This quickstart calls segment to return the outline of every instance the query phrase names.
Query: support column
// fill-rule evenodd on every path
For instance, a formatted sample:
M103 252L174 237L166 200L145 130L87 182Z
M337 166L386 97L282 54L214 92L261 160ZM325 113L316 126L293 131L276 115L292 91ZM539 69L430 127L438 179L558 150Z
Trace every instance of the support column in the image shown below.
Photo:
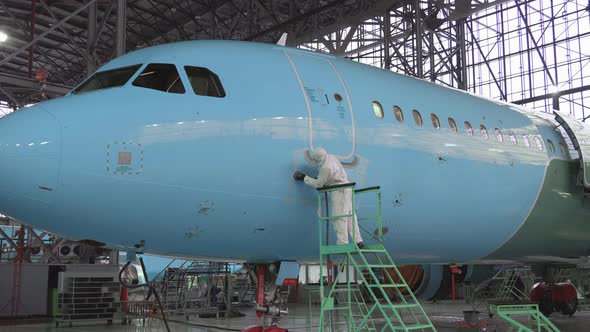
M31 42L33 42L35 37L35 32L36 10L36 0L32 0L31 5L31 17L30 30ZM29 78L33 79L33 65L34 47L35 45L36 44L32 43L29 48L28 69Z
M556 110L560 110L559 97L559 92L555 92L553 98L552 97L553 105L553 109Z
M97 3L95 2L88 7L88 21L87 44L87 51L89 60L95 61L94 46L97 33L96 34L97 28ZM88 76L94 72L94 63L90 63L88 60L87 65L87 74Z
M414 6L415 8L415 38L416 42L415 43L416 65L416 76L419 78L423 78L423 69L422 46L422 37L423 33L422 24L422 20L420 6L420 0L415 0Z
M430 73L429 75L430 81L434 82L436 81L435 62L435 56L434 35L434 31L430 30L428 33L428 40L429 38L428 45L428 50L430 67ZM429 0L428 5L429 15L432 15L434 10L435 6L434 0Z
M462 18L464 19L457 20L457 41L459 49L458 55L457 68L457 73L458 85L459 89L463 90L467 90L467 75L466 46L465 23L466 19Z
M388 9L385 14L383 20L383 28L382 26L384 41L384 55L383 68L389 70L391 67L391 56L390 52L391 38L391 31L390 10Z
M559 84L557 56L557 48L556 44L553 44L553 50L554 70L555 80L552 89L555 89L553 99L553 110L560 110L559 99L560 95L559 90ZM555 8L553 0L551 0L551 13L552 21L551 19L552 36L556 36L555 27L555 15L554 8ZM590 7L590 1L589 4Z
M118 0L117 7L117 41L116 56L120 56L126 53L126 10L127 0Z

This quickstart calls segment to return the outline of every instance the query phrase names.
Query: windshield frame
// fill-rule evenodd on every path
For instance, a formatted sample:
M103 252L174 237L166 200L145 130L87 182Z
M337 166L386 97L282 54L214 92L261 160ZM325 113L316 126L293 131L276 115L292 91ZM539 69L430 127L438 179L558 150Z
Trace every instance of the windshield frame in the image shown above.
M107 70L101 71L96 72L71 91L71 94L79 94L96 91L124 86L130 82L132 78L134 78L138 72L145 64L140 63L122 67L115 68ZM84 91L80 91L94 81L99 75L102 76L125 70L134 69L132 73L129 74L127 78L124 83Z

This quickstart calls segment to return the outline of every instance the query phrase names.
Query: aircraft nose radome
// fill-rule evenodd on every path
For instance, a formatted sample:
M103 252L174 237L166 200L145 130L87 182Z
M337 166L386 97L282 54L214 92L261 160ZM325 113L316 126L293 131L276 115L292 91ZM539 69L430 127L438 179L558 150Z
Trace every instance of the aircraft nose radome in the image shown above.
M40 214L53 202L57 188L59 169L61 145L61 134L60 126L55 117L40 106L33 106L12 113L0 119L0 212L25 222L30 218L32 213Z

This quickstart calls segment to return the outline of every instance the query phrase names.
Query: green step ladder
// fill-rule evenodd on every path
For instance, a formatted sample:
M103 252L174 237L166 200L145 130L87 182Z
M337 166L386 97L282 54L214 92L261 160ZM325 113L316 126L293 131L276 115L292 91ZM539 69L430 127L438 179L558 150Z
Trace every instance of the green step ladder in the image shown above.
M327 263L327 281L321 276L319 292L321 309L317 331L342 331L336 324L344 319L347 326L345 331L437 331L414 295L383 245L383 235L380 186L354 190L354 182L340 185L318 188L318 206L320 257L320 272ZM332 245L329 239L331 221L339 218L348 217L354 218L356 207L356 196L375 194L376 215L358 219L359 223L372 221L376 228L373 235L376 243L366 244L363 249L358 248L353 226L352 244ZM351 191L352 207L352 214L330 215L330 196L333 192L347 190ZM351 274L357 274L357 280L354 281ZM336 268L332 267L331 262L336 262Z
M540 312L537 304L517 304L513 305L490 305L490 315L495 314L509 324L508 332L516 331L517 332L539 332L543 331L556 332L560 332L560 330L544 315ZM516 320L516 317L526 318L528 322L528 326L519 321Z

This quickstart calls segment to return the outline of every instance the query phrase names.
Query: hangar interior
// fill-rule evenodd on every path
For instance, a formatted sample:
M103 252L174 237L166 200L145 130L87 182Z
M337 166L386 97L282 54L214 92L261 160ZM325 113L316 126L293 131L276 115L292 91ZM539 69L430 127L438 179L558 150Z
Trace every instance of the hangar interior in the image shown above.
M458 89L487 98L516 104L551 117L553 110L560 110L583 122L590 116L586 99L590 93L590 2L582 0L411 0L407 1L387 0L198 0L0 0L0 112L2 116L39 102L63 96L106 63L119 56L142 48L181 41L217 39L275 43L287 32L285 46L325 53ZM109 307L116 315L126 311L125 319L135 325L147 324L165 330L160 314L149 313L153 302L134 300L144 296L146 291L123 290L116 274L126 261L115 251L97 247L95 243L72 241L20 224L7 216L0 219L0 324L12 324L18 321L62 322L62 326L75 321L64 312L65 288L75 288L76 281L102 290L104 303L121 302L120 306ZM258 323L252 306L256 300L255 269L239 263L177 260L169 266L163 265L159 276L164 311L170 316L188 317L173 328L194 331L239 328ZM476 314L476 292L496 290L490 297L530 302L530 294L523 288L532 287L536 266L442 266L444 277L428 299L420 298L439 331L473 330L484 331L498 323ZM563 330L582 331L590 322L590 314L584 313L589 266L579 259L563 262L567 267L543 267L543 275L551 275L555 282L575 280L579 297L574 321L564 314L551 320ZM306 290L305 285L323 281L317 265L304 265L285 302L300 302L280 326L302 326L308 324L307 304L313 290ZM403 278L416 289L423 283L425 272L416 267L407 267ZM213 302L212 289L219 298L226 297L225 306L202 312L195 309ZM143 278L140 265L134 265L129 281ZM111 323L120 316L104 314L90 318ZM243 308L249 308L248 321L231 317ZM209 321L186 325L202 314L215 316ZM569 141L570 154L577 155L575 144ZM437 302L448 301L449 307L439 307ZM444 321L445 314L460 318ZM501 331L507 325L496 325ZM477 283L486 281L487 288Z

